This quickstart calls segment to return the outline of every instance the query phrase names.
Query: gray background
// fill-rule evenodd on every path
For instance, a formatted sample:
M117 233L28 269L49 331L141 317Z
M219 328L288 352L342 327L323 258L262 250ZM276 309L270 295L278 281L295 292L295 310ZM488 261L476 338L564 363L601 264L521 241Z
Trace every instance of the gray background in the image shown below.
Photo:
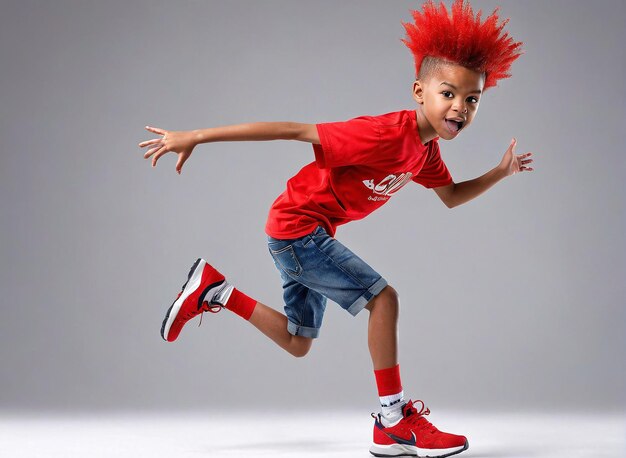
M264 223L270 205L289 177L313 158L311 146L294 141L199 145L179 177L174 171L175 156L165 156L153 170L136 144L153 136L142 130L146 124L177 130L258 121L327 122L416 108L410 96L414 68L409 50L399 41L418 1L117 1L3 1L0 19L0 137L0 236L2 311L0 326L0 409L165 409L249 406L277 409L347 408L376 409L377 399L366 342L366 313L354 319L330 304L321 336L306 359L293 359L236 316L227 312L206 316L200 329L190 323L177 343L165 344L158 335L163 315L184 281L190 264L201 255L217 265L242 291L281 309L281 282L265 247ZM401 292L401 365L406 393L433 406L467 409L624 409L625 369L624 147L625 2L474 0L488 14L499 4L513 38L525 42L525 54L512 66L513 76L485 94L475 124L454 142L441 142L443 154L456 181L476 177L497 164L513 135L519 139L519 150L536 152L536 172L508 178L483 197L450 211L430 191L411 185L368 219L340 228L337 237L367 260Z

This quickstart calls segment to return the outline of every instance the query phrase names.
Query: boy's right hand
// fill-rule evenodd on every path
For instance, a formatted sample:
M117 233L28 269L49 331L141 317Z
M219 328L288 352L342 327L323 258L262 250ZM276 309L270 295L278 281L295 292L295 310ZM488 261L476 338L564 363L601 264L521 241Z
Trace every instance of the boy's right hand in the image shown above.
M143 156L147 159L152 157L152 167L155 167L159 158L169 152L175 152L178 156L178 160L176 164L176 170L179 175L182 171L182 167L191 154L196 145L195 136L192 131L171 131L149 126L145 126L147 130L162 136L161 138L149 140L139 143L139 147L152 146Z

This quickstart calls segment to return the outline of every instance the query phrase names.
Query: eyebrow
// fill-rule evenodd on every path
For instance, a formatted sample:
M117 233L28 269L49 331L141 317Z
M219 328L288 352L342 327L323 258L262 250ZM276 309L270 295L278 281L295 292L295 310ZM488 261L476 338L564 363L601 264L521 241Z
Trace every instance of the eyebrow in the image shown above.
M444 84L451 87L452 88L456 90L458 90L458 88L452 84L444 81L439 85L443 85ZM483 91L477 89L468 93L472 94L475 93L481 94L482 92Z

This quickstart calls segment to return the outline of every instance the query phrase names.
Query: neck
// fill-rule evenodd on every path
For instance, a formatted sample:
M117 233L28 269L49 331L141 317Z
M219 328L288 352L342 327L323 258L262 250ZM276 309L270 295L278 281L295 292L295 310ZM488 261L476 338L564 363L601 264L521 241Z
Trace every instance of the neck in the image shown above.
M423 106L419 104L416 110L416 114L417 128L421 142L424 145L430 141L437 137L436 131L434 129L430 124L426 118L423 112Z

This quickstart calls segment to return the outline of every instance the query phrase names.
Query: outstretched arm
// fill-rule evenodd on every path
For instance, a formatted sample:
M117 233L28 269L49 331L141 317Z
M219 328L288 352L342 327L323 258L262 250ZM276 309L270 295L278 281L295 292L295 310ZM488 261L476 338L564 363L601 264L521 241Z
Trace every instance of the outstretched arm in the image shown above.
M156 166L158 159L168 152L174 152L179 156L176 165L176 171L180 174L184 164L198 144L223 141L256 141L279 140L295 140L319 144L320 142L315 124L307 124L291 122L258 122L252 123L226 126L188 131L169 131L155 127L146 126L147 130L163 137L139 143L139 147L151 147L143 156L147 159L152 157L152 167Z
M460 183L455 183L445 186L434 188L434 190L447 207L452 208L465 203L477 197L486 191L502 179L519 172L530 171L534 170L529 166L533 161L531 152L519 155L515 154L516 141L514 138L509 147L505 153L500 164L480 177Z

